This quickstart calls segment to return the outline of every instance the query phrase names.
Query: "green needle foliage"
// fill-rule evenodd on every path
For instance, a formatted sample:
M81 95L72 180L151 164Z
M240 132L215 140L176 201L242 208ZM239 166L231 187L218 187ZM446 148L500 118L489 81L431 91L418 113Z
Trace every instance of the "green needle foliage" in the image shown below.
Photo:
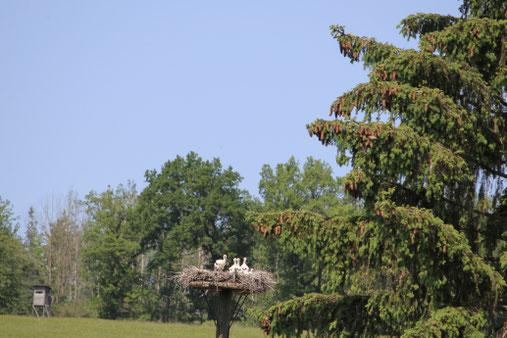
M292 156L287 163L278 163L274 169L269 165L264 165L260 174L259 191L262 201L260 211L271 212L289 209L294 210L308 210L318 214L328 216L340 214L344 215L358 213L358 207L354 205L352 199L338 198L344 196L341 181L333 176L332 168L327 163L308 157L305 163L301 166ZM259 239L254 251L254 259L256 267L273 272L277 281L273 298L279 300L286 300L294 296L301 296L305 293L320 292L322 283L322 268L314 265L312 257L301 257L293 252L287 252L278 240L269 242Z
M351 164L353 169L344 179L344 190L365 205L360 217L328 217L307 211L291 211L249 214L253 227L268 238L277 237L285 247L303 257L314 257L315 263L323 269L323 295L308 295L281 303L268 310L260 317L267 332L290 336L301 335L305 329L322 336L358 335L459 336L491 334L505 322L506 290L505 286L506 252L506 152L507 132L505 120L507 109L505 90L507 79L505 36L507 29L506 1L465 0L461 8L462 18L429 14L410 15L400 23L401 32L406 38L419 38L419 50L406 50L368 38L347 34L342 26L331 26L332 36L338 41L340 52L352 62L362 62L370 70L368 83L361 84L337 98L330 110L331 121L319 119L307 126L310 136L316 136L322 144L337 146L339 165ZM351 312L356 314L355 320L346 319Z

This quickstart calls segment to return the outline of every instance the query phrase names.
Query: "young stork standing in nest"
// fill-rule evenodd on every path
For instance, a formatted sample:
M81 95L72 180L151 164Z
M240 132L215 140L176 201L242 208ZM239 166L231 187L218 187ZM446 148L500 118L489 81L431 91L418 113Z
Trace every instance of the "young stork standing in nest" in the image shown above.
M229 269L230 272L234 272L236 270L240 270L241 268L239 264L240 260L239 258L233 258L234 263Z
M223 259L217 259L214 265L214 270L217 271L222 271L224 268L226 264L227 260L227 254L223 255Z
M249 268L246 263L247 259L248 258L244 257L243 263L240 268L243 273L249 273L251 272ZM238 260L238 266L239 264L239 258Z

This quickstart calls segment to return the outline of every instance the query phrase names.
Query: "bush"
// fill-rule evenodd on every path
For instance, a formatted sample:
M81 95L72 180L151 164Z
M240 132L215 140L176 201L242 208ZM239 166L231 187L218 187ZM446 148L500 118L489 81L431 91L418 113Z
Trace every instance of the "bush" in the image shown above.
M88 301L83 300L75 303L73 302L67 302L56 304L51 307L51 312L53 316L60 317L74 317L93 318L97 318L98 314L97 313Z

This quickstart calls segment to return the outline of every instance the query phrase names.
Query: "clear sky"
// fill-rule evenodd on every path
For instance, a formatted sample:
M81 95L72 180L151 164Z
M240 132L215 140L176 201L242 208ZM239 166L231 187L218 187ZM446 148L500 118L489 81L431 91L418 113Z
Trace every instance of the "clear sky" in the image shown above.
M30 206L40 207L43 199L50 197L63 198L71 188L82 197L92 189L99 192L132 179L141 191L144 186L144 174L147 169L159 169L164 162L193 150L205 159L220 158L224 167L231 166L244 177L242 187L257 195L261 165L285 162L293 155L302 163L310 155L334 165L336 175L343 176L349 170L336 167L334 148L326 148L309 137L304 125L318 118L328 118L329 104L343 92L366 80L366 73L360 63L352 65L339 54L339 48L329 33L329 26L335 24L345 25L348 32L389 42L402 47L417 48L417 43L401 38L396 27L403 17L420 12L459 15L459 0L397 1L393 0L311 1L260 0L256 1L153 1L1 0L0 6L0 197L12 201L15 212L23 222Z

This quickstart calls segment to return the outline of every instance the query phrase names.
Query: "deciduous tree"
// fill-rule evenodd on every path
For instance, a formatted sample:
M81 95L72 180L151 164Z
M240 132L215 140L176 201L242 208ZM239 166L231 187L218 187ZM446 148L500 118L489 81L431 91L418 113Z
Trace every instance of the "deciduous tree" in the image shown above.
M238 187L242 177L231 168L223 169L219 159L215 158L211 161L205 161L192 151L185 157L177 156L174 160L165 162L160 171L150 170L145 174L148 185L140 194L136 214L135 230L139 235L141 252L147 254L149 271L155 278L157 291L161 300L159 315L161 320L193 320L202 319L200 314L205 307L202 297L194 299L199 301L198 309L193 307L194 302L189 302L175 287L169 279L190 258L194 257L197 265L212 268L212 262L226 253L229 257L246 255L250 250L253 232L244 219L249 203L249 195Z
M29 288L29 282L24 277L24 273L27 267L28 262L21 240L17 235L17 220L13 213L11 203L7 200L3 200L0 196L0 314L18 313L26 311L23 297L25 290Z
M160 172L153 170L146 172L147 186L139 196L139 230L141 234L141 243L144 249L153 249L156 253L151 264L177 262L184 251L194 251L201 248L215 259L226 253L230 255L243 255L248 251L251 231L244 219L247 208L248 194L238 187L242 177L230 168L224 170L218 158L205 162L195 153L191 152L185 158L178 156L175 160L166 162Z
M85 247L83 251L83 257L86 267L88 280L93 291L92 296L101 318L114 319L120 317L126 317L131 315L127 309L126 305L129 301L131 294L138 284L138 273L135 268L139 244L139 237L131 231L131 214L136 204L137 194L134 184L130 183L126 185L121 185L115 189L109 188L100 194L93 191L86 196L84 202L86 208L87 220L84 231L84 237Z
M34 207L30 207L28 213L28 220L26 223L26 228L24 246L27 251L29 260L32 266L31 273L29 277L32 281L33 284L42 284L47 283L45 276L45 261L44 250L43 235L39 227L39 223L36 216Z
M74 302L78 297L80 290L81 270L81 257L83 212L77 196L73 191L69 191L66 197L63 201L55 200L47 200L43 207L43 219L42 223L46 274L45 279L52 288L52 292L53 302L56 304L63 301L70 302Z

